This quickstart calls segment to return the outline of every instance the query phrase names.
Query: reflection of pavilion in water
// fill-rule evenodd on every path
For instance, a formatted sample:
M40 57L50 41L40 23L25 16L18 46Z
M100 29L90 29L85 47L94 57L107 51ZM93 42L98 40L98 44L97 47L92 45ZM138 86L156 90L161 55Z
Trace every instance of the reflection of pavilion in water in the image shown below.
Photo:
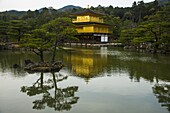
M90 78L94 77L99 75L99 73L103 72L104 68L104 67L107 63L107 55L103 55L99 54L104 51L103 50L102 48L101 51L97 51L100 53L98 53L95 51L91 50L87 50L83 49L83 50L76 51L71 53L67 57L63 58L72 65L69 68L78 76L85 78L87 78L87 80ZM105 50L107 50L106 48Z

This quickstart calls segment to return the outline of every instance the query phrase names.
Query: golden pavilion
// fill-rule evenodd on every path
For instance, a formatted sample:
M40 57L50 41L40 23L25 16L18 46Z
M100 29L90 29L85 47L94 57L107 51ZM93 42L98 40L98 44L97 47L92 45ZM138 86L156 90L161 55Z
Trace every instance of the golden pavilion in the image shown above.
M75 24L76 29L78 33L78 38L79 38L81 42L90 43L95 43L108 42L109 40L109 35L111 32L110 33L109 28L110 26L108 24L104 23L103 18L101 18L105 15L97 12L92 11L92 10L88 8L84 10L79 12L72 13L71 16L75 19L72 19L73 24Z

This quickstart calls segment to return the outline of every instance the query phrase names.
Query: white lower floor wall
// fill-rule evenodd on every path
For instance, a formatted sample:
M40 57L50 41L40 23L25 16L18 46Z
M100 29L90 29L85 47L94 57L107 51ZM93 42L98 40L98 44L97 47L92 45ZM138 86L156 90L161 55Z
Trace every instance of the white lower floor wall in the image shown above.
M108 35L100 34L94 34L94 36L100 36L101 38L101 40L99 41L104 42L108 42Z

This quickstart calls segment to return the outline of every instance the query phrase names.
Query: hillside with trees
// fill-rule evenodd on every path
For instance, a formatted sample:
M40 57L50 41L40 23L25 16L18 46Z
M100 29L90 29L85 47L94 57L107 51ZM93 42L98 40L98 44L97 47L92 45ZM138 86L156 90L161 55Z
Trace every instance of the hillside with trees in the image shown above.
M134 2L131 7L112 7L114 6L103 7L101 4L96 7L89 7L93 10L105 14L104 21L111 25L110 29L112 32L111 37L113 42L120 42L127 48L131 48L131 47L135 48L146 49L153 52L157 52L158 50L162 52L168 52L170 49L170 13L169 15L170 9L170 5L169 0L156 0L149 3L145 3L142 1ZM70 16L71 13L83 10L83 8L75 6L71 6L69 10L68 9L69 7L65 10L58 9L58 10L51 7L49 8L43 8L38 10L32 11L31 10L25 11L16 11L14 10L10 11L0 12L0 45L4 44L10 44L7 42L13 42L20 43L27 36L34 36L38 32L45 32L42 29L48 32L43 26L50 23L56 19L61 18L66 18L71 19ZM68 31L71 32L73 31ZM40 37L43 38L45 37Z

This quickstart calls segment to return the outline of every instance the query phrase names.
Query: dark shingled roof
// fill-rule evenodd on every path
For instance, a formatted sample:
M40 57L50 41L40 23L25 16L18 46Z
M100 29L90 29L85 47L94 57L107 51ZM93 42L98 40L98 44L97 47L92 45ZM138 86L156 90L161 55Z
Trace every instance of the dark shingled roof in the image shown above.
M74 16L81 15L79 16L84 15L91 15L104 16L104 14L96 12L93 11L89 9L85 9L85 10L78 12L73 13L70 15L76 15Z
M92 22L77 22L79 23L74 23L72 24L79 25L89 25L93 24L100 25L111 26L108 24L104 23Z

